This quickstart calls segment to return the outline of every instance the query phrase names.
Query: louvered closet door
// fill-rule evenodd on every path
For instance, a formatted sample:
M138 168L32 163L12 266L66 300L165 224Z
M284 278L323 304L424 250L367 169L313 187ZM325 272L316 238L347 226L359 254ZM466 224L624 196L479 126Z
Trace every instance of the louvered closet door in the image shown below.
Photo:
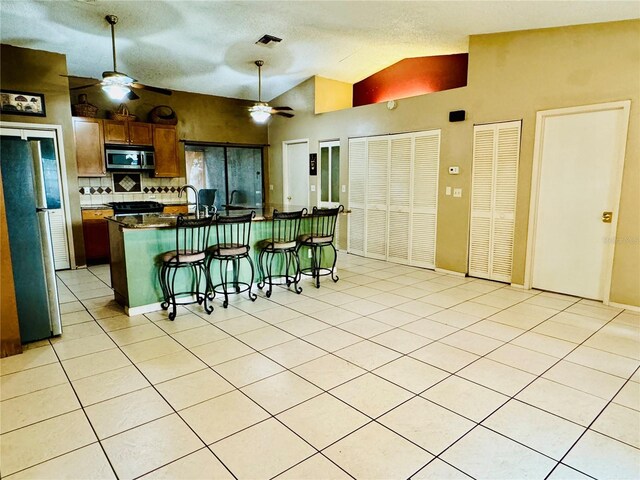
M70 261L68 248L67 233L65 226L64 211L61 209L53 209L49 211L49 218L54 257L55 270L66 269L70 269Z
M416 134L415 138L413 170L413 192L412 197L410 246L411 252L409 264L427 268L435 268L436 229L437 221L438 180L440 147L440 130Z
M386 259L387 251L387 216L389 169L389 138L370 138L367 142L367 162L366 181L367 185L365 230L366 256L379 259Z
M469 258L469 275L507 282L511 281L517 187L517 178L519 157L521 121L478 126L474 127L474 150Z
M349 141L349 208L351 212L348 218L348 252L358 255L365 255L365 216L366 194L366 139L353 139Z
M389 261L405 264L409 263L410 209L411 191L411 172L413 153L413 142L412 135L393 135L390 141L389 201L388 214L388 243L387 256Z

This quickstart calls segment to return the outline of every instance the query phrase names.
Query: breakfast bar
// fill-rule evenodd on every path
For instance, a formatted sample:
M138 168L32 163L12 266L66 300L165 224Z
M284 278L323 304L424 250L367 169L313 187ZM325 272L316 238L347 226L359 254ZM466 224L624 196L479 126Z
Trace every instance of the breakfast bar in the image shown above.
M116 301L125 308L126 313L131 316L158 310L163 300L163 295L159 280L159 273L163 254L176 248L176 223L178 216L154 213L130 215L119 215L108 217L111 260L111 279ZM220 213L220 216L233 216L255 211L256 215L252 223L250 239L250 254L256 267L255 271L254 284L260 280L258 265L259 243L272 235L272 220L274 210L283 211L301 210L301 207L283 207L279 205L266 205L262 208L236 208ZM330 248L324 248L321 267L331 267L334 260L334 251ZM302 249L300 254L301 268L308 268L311 262L306 250ZM191 277L180 271L175 282L186 286L191 281ZM239 277L248 279L250 275L248 266L242 265L239 272ZM307 232L310 227L309 216L302 219L301 233ZM212 282L216 283L220 274L217 268L211 268ZM216 240L213 226L209 238L209 244L213 245Z

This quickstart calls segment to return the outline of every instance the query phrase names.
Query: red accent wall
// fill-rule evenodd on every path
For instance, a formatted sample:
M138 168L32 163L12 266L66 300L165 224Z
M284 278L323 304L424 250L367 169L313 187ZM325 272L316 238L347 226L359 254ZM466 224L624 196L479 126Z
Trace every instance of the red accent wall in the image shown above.
M353 85L353 107L415 96L455 88L467 86L468 53L460 54L412 58L408 58L388 67Z

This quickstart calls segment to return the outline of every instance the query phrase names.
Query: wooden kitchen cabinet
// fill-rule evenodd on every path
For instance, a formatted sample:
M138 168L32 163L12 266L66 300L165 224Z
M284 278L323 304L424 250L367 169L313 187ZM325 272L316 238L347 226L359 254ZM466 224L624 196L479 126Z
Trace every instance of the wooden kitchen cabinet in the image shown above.
M180 177L180 172L178 154L178 143L176 131L176 127L171 125L153 125L153 141L155 156L155 177Z
M104 120L104 144L110 144L144 146L153 146L153 125L148 123L126 121Z
M113 209L82 209L84 243L86 260L88 264L105 263L109 262L110 258L110 249L108 227L108 222L105 217L114 215Z
M77 175L80 177L99 177L106 176L106 169L102 120L93 118L79 117L73 117L73 123L76 147Z
M188 214L188 205L165 205L163 212L165 214L179 215L180 214Z

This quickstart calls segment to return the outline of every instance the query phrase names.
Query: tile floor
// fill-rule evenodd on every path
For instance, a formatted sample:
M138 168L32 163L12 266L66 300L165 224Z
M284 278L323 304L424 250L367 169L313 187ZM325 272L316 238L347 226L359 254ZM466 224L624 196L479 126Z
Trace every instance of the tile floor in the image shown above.
M1 475L8 479L196 478L305 479L448 479L459 478L640 479L640 314L566 296L516 289L495 282L453 276L341 254L339 283L324 282L318 291L307 282L302 296L278 288L269 300L262 295L254 304L238 297L226 311L218 305L210 317L197 308L181 309L175 323L167 320L165 311L128 318L111 298L108 266L59 273L64 329L64 336L30 345L22 355L1 360Z

